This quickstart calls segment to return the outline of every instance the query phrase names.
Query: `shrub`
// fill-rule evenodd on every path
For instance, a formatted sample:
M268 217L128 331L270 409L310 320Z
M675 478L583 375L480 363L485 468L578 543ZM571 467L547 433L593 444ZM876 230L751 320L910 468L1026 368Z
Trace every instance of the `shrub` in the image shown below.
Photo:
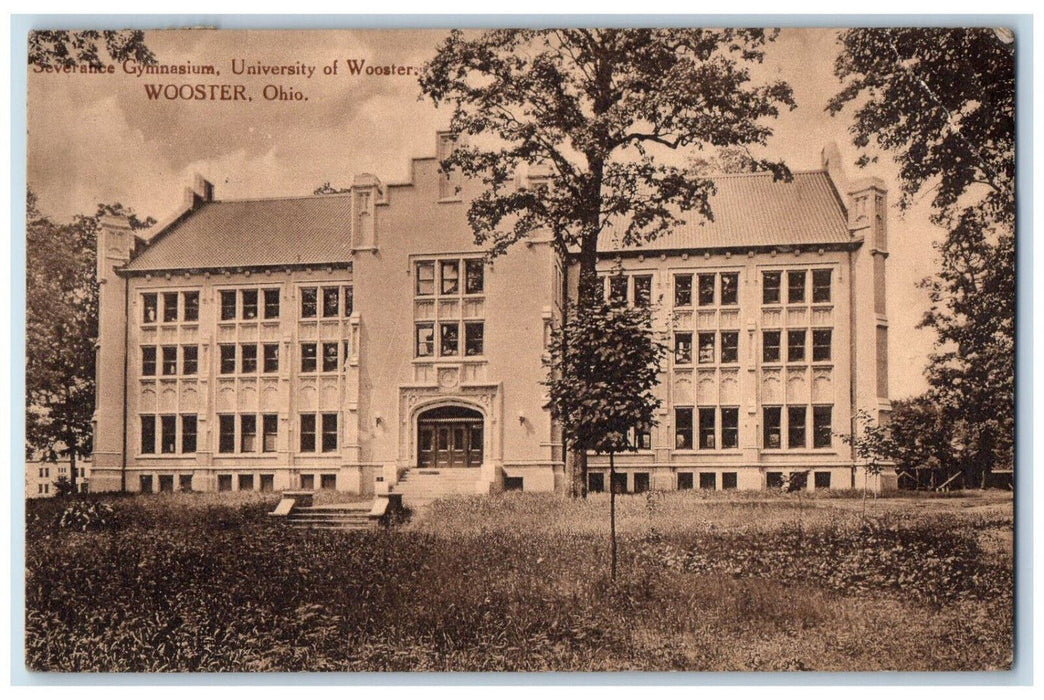
M115 512L110 504L93 501L75 501L64 508L57 522L57 526L62 529L71 529L85 532L89 530L99 530L113 527L116 523Z

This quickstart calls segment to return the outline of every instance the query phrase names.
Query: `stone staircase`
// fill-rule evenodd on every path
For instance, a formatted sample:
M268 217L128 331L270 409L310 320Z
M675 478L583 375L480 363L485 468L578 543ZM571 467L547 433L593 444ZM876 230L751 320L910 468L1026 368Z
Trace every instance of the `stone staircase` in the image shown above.
M378 521L371 517L372 502L320 505L305 507L295 507L286 517L286 521L289 526L300 529L353 530L367 530L376 528Z
M459 495L472 495L477 493L480 475L479 470L474 468L430 469L413 468L408 470L400 476L399 480L392 488L392 492L402 496L404 504L409 507L424 505L436 499Z

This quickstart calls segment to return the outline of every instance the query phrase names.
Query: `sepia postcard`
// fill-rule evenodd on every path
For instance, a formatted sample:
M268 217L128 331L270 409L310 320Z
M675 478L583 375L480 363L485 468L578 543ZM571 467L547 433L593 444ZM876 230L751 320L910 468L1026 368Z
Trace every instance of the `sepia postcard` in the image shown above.
M1009 671L1014 663L1015 319L1015 65L1020 36L1009 27L605 28L594 26L553 29L151 30L37 30L28 35L26 244L25 667L29 672L546 671Z

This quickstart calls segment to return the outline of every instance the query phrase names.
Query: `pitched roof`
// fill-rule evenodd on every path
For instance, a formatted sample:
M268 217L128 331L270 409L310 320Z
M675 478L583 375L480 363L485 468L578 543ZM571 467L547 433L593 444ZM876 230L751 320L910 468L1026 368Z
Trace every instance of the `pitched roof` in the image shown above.
M328 195L304 197L206 202L198 209L180 218L153 237L147 248L123 268L128 271L147 271L306 264L343 263L351 260L351 195Z
M794 172L792 182L774 181L770 173L726 175L713 177L718 192L709 198L714 221L706 220L696 212L680 214L685 222L654 240L637 247L619 245L619 237L610 228L601 245L602 253L629 250L675 250L710 248L844 243L853 240L847 226L847 217L836 189L825 171Z

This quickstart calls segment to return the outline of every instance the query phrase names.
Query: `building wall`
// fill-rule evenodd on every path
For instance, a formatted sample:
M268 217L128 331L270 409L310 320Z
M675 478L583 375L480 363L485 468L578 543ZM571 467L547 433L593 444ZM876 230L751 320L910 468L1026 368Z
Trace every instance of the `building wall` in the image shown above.
M484 265L484 290L479 294L417 295L417 264L435 261L437 273L442 261L459 261L462 288L465 260L482 260L484 249L476 245L466 217L468 190L457 195L438 172L435 159L414 160L411 182L381 189L368 185L357 187L357 193L372 193L375 237L358 237L354 257L361 348L358 435L361 462L380 468L385 481L394 481L399 470L417 465L417 415L436 405L454 404L471 407L484 415L485 463L475 489L481 491L501 487L504 475L522 477L526 490L552 490L556 471L561 472L560 453L552 439L552 427L542 385L545 326L551 319L555 279L553 254L546 242L516 245L508 254ZM481 321L484 325L483 353L476 356L450 356L417 357L416 324L434 322L436 330L443 321ZM366 201L357 202L357 211L366 212Z
M655 329L669 349L657 394L663 402L647 448L617 456L616 467L631 475L628 488L634 488L633 472L648 473L651 488L677 488L679 473L690 474L698 487L700 473L716 474L715 487L722 488L722 473L735 473L738 488L764 488L767 472L792 472L808 468L831 472L831 486L851 485L851 454L834 433L845 432L851 418L850 252L842 249L787 250L697 255L682 252L631 256L603 260L600 266L609 295L614 274L629 277L629 302L634 303L634 277L651 276ZM804 448L788 445L789 407L805 408ZM830 408L829 445L814 446L814 407ZM780 445L766 444L764 407L780 407ZM790 302L787 291L790 273L804 274L803 301ZM688 447L681 447L679 409L692 409L691 436ZM765 273L780 275L779 302L765 303ZM814 274L829 274L829 298L813 301ZM676 304L676 279L691 279L691 304ZM779 333L779 360L765 359L765 333ZM788 333L803 333L803 359L789 358ZM829 354L815 359L813 344L817 332L829 331ZM734 303L723 303L722 278L734 276L738 283ZM713 300L700 304L700 278L713 281ZM724 411L735 411L736 438L726 439ZM735 358L723 356L726 335L736 337ZM605 457L593 456L588 464L596 471L608 465ZM700 336L712 338L713 352L701 352ZM710 440L702 440L701 423L714 427ZM701 409L713 411L711 422L701 422Z
M135 238L123 221L106 221L99 241L101 304L93 490L334 488L364 494L387 488L418 463L417 419L424 410L451 405L470 408L483 415L483 462L474 479L476 493L521 484L528 491L566 488L560 432L547 409L545 358L550 326L562 316L563 273L547 240L536 237L487 262L467 223L467 203L476 193L474 186L439 173L436 158L413 160L410 182L385 186L373 175L358 175L352 188L352 262L317 266L121 275L116 270L129 261ZM673 350L682 334L691 335L690 358L669 354L657 390L664 403L645 444L616 460L629 488L763 488L792 473L811 471L808 486L850 487L862 482L859 467L837 434L851 432L858 409L881 421L888 414L886 282L887 237L884 189L877 180L847 183L826 154L823 161L845 206L852 243L824 247L788 246L706 251L627 252L604 256L599 266L611 295L614 275L624 275L629 303L635 303L635 278L648 278L656 327ZM805 408L805 445L788 445L790 407ZM460 330L456 354L443 356L437 331L445 321ZM771 444L765 430L766 407L780 409L780 445ZM457 263L458 291L441 294L442 263ZM482 352L466 353L465 324L482 324ZM436 329L433 354L418 353L418 327L427 323ZM804 332L804 359L788 358L788 331ZM788 299L788 274L805 273L803 300ZM814 331L830 331L829 357L813 357ZM468 290L465 281L468 262L482 265L482 290ZM765 359L765 331L779 331L781 358ZM765 300L766 274L781 275L780 301ZM323 289L337 290L341 304L333 315L323 316ZM236 293L235 319L221 320L222 291ZM434 264L431 295L418 287L420 264ZM691 303L678 303L675 280L691 275ZM829 298L814 298L814 275L829 272ZM264 291L278 293L279 318L265 318ZM304 416L315 416L314 450L303 447ZM303 318L306 290L317 290L317 317ZM257 292L257 317L244 318L243 293ZM235 347L235 372L222 372L222 345ZM265 345L278 347L278 370L263 369ZM700 276L714 279L714 299L700 303ZM222 416L233 416L230 451L222 450ZM324 415L336 421L335 439L323 450ZM316 372L302 367L305 344L316 346ZM256 347L256 369L243 371L243 346ZM185 319L186 295L198 295L198 319ZM153 450L143 449L143 417L154 427ZM713 434L701 436L701 410L713 412ZM713 335L713 352L701 361L700 334ZM196 372L184 372L185 348L196 348ZM165 321L165 294L178 300L178 315ZM335 364L323 370L324 344L337 346ZM684 445L683 411L692 409L691 443ZM606 459L592 455L589 469L605 479ZM724 277L736 280L736 299L723 299ZM164 373L164 348L175 348L173 373ZM725 337L735 338L735 357L721 357ZM830 407L829 421L815 430L815 413ZM243 416L254 416L255 432L245 440ZM147 374L145 348L154 348L154 374ZM193 450L185 440L193 417L196 437ZM735 421L735 431L726 431L726 416ZM353 302L350 312L344 302L350 288ZM276 429L266 440L265 423Z
M346 265L315 268L214 273L204 272L136 276L128 278L127 339L127 490L161 489L161 477L173 477L173 488L182 489L181 476L191 476L192 490L218 490L231 481L231 489L298 488L301 474L311 474L318 486L321 474L331 475L341 490L362 491L364 479L346 436L351 433L346 420L358 389L351 364L358 352L346 306L347 292L352 286L352 274ZM301 442L302 414L317 415L315 449L304 449ZM326 452L322 444L322 415L336 415L336 447ZM232 452L221 450L221 415L234 417ZM302 318L303 290L316 290L316 317ZM278 318L265 318L265 289L279 293ZM236 295L235 318L221 319L222 291ZM339 306L333 315L323 316L323 294L326 289L337 291ZM152 418L155 436L151 452L142 445L143 421ZM306 371L302 364L303 345L315 345L315 371ZM222 345L235 348L234 372L222 371ZM186 297L198 293L198 320L185 320ZM258 309L253 319L245 312L243 292L257 292ZM166 321L164 315L167 297L174 294L179 306L176 320ZM323 345L336 344L337 356L331 368L324 369ZM186 444L186 417L196 421L196 450ZM265 368L265 346L278 347L278 368ZM265 415L276 416L274 440L265 441ZM173 443L165 442L163 416L174 417ZM254 439L245 441L243 416L254 416ZM196 371L186 371L186 348L197 352ZM149 300L157 300L156 321L145 321ZM163 350L173 348L176 364L169 374ZM255 348L254 368L245 363L243 346ZM146 349L153 349L152 368L146 370Z

